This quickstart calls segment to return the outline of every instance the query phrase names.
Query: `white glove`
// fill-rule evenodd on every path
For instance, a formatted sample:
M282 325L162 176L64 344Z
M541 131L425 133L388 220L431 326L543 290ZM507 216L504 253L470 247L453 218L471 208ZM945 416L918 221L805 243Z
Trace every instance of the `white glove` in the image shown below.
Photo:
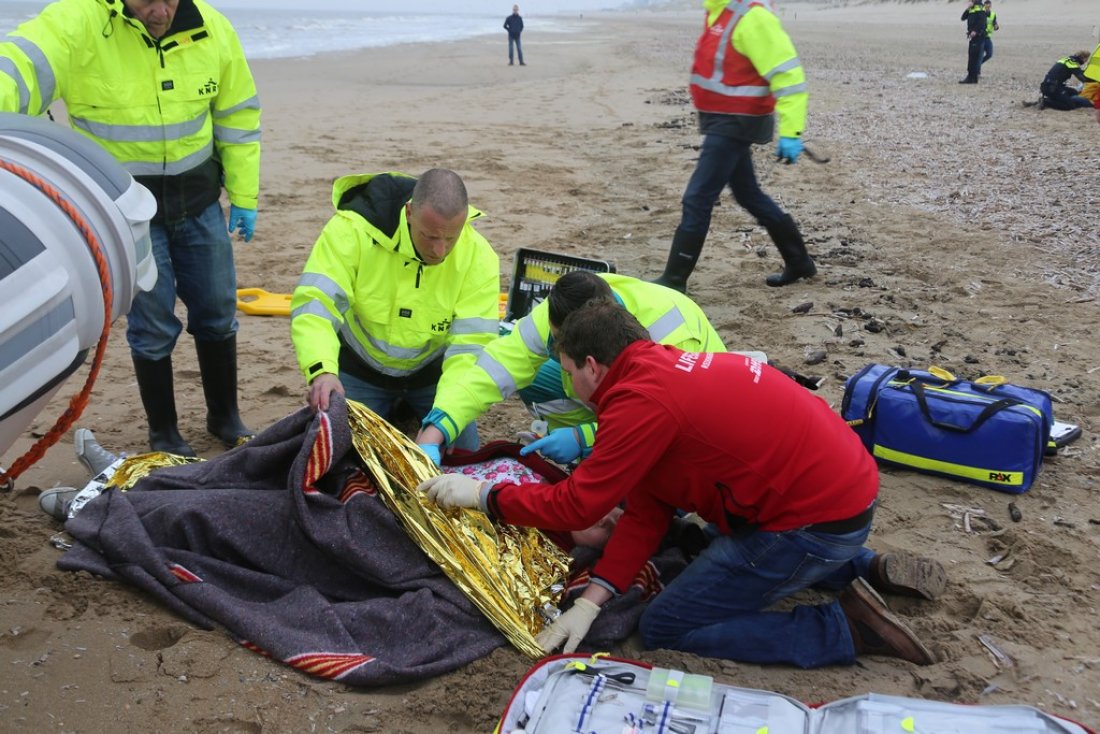
M435 502L445 509L460 507L481 510L480 496L483 482L461 474L445 474L429 478L418 486L417 491L426 492L429 499Z
M573 653L579 644L583 640L600 611L601 607L585 598L579 596L570 609L559 616L549 627L536 636L536 641L546 654L555 650L564 641L563 653Z

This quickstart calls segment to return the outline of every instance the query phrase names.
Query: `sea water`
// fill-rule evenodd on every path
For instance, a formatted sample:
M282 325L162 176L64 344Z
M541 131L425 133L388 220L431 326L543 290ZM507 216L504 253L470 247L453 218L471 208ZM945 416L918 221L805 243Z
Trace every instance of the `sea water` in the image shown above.
M264 7L250 1L216 2L212 4L234 24L248 59L307 56L328 52L410 43L430 43L451 41L485 35L504 35L503 20L511 11L512 0L488 2L484 0L433 3L439 10L425 12L425 3L396 1L340 3L335 0L310 4L301 0L279 4L267 2ZM648 0L560 0L556 2L542 2L538 15L528 15L521 0L520 7L527 29L545 33L568 32L585 9L593 11L652 5ZM0 4L0 38L37 13L47 4L44 0L17 2L6 0Z

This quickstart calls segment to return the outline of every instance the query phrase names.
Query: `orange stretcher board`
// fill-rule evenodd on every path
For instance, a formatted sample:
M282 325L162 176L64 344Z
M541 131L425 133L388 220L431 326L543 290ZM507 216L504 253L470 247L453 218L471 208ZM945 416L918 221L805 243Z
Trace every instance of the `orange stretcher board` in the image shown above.
M237 290L237 309L244 313L252 315L277 316L290 316L291 294L271 293L261 288L245 288Z
M244 313L252 315L281 316L289 316L292 295L272 293L260 288L246 288L237 290L237 309ZM502 320L506 312L508 293L501 293L499 303L500 317Z

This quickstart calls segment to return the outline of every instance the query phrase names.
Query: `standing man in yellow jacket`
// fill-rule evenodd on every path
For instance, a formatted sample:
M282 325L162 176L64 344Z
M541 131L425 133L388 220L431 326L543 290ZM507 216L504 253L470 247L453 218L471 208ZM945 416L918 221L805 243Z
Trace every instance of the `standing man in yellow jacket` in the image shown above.
M983 64L992 58L994 49L992 40L994 32L1000 29L996 13L992 8L992 0L985 0L983 4L983 9L987 16L986 36L983 40L983 54L981 60L981 64Z
M468 204L466 188L456 172L433 168L418 178L395 172L341 177L334 183L333 202L336 210L314 246L291 300L291 332L299 363L309 386L307 400L312 408L326 411L333 391L363 403L386 419L401 399L422 419L432 406L441 373L468 364L472 366L499 331L499 259L487 241L471 224L482 213ZM458 448L477 449L477 425L472 425L455 441Z
M0 45L0 110L41 116L56 99L64 100L71 127L98 143L154 194L159 207L150 230L159 276L154 290L138 294L129 312L127 337L148 422L151 448L193 457L194 451L178 432L171 355L183 326L173 312L177 294L187 308L187 329L195 339L207 408L207 429L228 446L252 436L240 419L237 402L236 319L236 277L229 233L236 229L247 242L254 233L259 180L260 108L253 79L238 38L227 19L201 0L58 0L8 35ZM228 226L218 199L224 186L231 206Z
M745 209L767 230L784 260L784 270L765 279L768 286L782 286L816 274L816 266L807 251L797 224L758 185L753 168L751 145L772 140L776 111L779 118L778 159L793 165L803 149L801 137L806 123L807 97L803 68L792 43L772 9L770 0L703 0L706 13L704 30L696 46L690 89L704 139L696 167L682 198L682 217L674 236L664 272L655 282L684 292L709 230L712 210L723 190L728 184L737 203Z
M627 276L575 271L560 277L546 298L516 323L512 332L492 342L476 360L468 360L445 368L432 408L416 441L438 462L440 445L452 445L463 429L494 404L518 392L535 414L547 421L549 433L523 449L524 454L536 451L562 464L588 455L595 441L596 425L593 408L578 397L569 377L555 357L554 335L567 315L594 298L614 299L639 320L653 341L693 352L723 352L727 350L700 307L683 294Z

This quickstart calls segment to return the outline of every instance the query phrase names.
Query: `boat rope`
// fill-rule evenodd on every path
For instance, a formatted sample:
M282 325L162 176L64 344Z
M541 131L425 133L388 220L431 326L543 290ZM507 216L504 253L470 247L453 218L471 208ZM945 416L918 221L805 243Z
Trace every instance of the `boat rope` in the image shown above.
M71 398L68 406L49 430L36 441L27 452L18 458L6 471L0 468L0 486L11 485L24 471L35 464L79 418L87 405L104 358L112 320L113 296L109 266L101 244L90 226L75 206L50 184L22 166L0 159L0 168L21 177L48 197L66 214L82 235L95 263L100 281L104 304L103 324L90 372L80 392Z

